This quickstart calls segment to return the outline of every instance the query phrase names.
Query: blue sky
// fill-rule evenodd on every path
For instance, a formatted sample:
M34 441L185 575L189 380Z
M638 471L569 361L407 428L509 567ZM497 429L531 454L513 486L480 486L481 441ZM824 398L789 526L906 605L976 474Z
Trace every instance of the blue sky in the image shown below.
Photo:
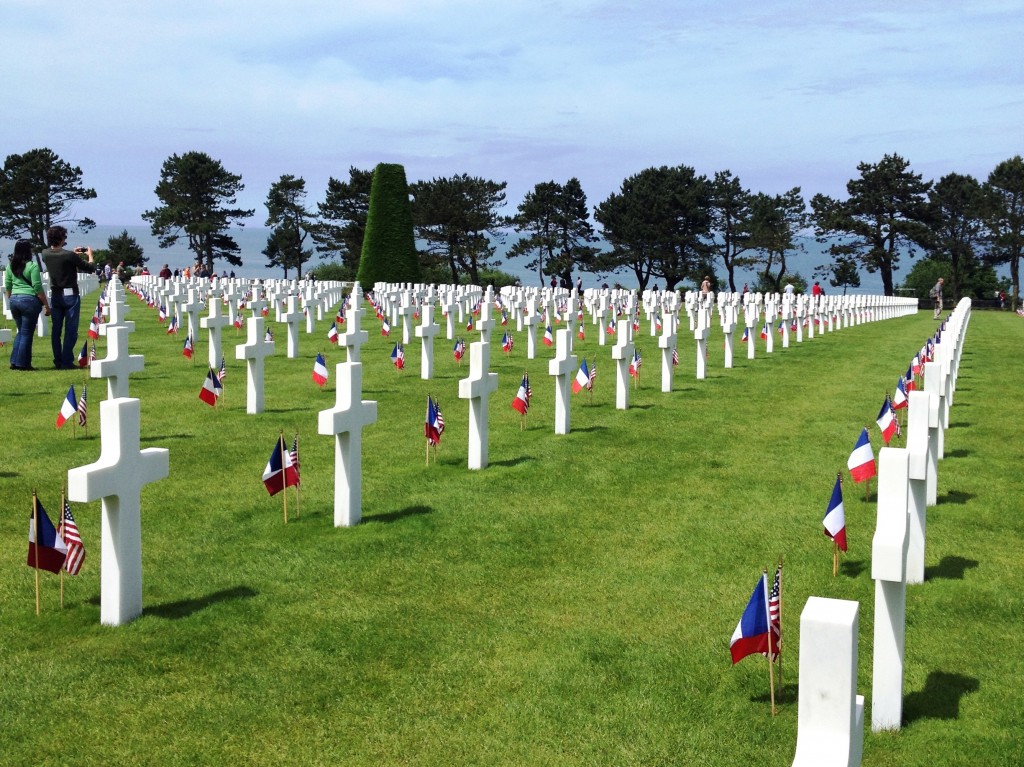
M257 209L251 225L263 225L266 190L282 173L305 177L311 203L321 200L328 178L384 161L404 163L409 181L465 173L508 182L508 214L537 182L579 177L592 207L617 190L624 178L650 166L686 164L707 175L729 168L752 191L780 192L799 185L808 199L817 191L841 197L858 164L898 152L929 180L953 171L985 178L997 163L1024 151L1024 11L1018 2L937 3L933 2L624 2L524 0L501 4L470 0L221 1L152 3L100 0L84 3L0 0L0 65L4 71L0 147L3 156L45 146L78 167L100 196L77 211L103 224L142 224L139 214L158 203L153 193L163 161L173 153L203 150L243 177L241 205Z

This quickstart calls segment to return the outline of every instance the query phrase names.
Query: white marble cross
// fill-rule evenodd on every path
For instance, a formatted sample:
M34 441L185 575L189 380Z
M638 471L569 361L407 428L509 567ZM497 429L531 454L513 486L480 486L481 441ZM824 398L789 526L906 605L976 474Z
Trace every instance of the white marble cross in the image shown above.
M772 354L774 350L774 337L776 330L776 323L778 320L778 294L773 293L769 293L764 295L764 312L765 322L767 326L766 353Z
M167 477L169 473L169 451L161 448L149 448L140 451L140 400L131 398L107 399L100 403L101 455L96 463L68 470L68 499L75 502L91 502L101 498L101 624L117 626L130 621L142 614L141 499L141 490L145 485Z
M107 356L101 360L95 360L90 363L90 376L94 378L105 378L107 382L107 399L128 397L129 374L143 370L144 364L143 355L128 355L128 334L134 330L133 322L120 325L108 327L107 338Z
M346 349L346 359L350 362L360 362L360 349L362 345L368 342L369 333L361 328L361 323L365 310L363 306L363 294L360 286L357 282L353 287L346 317L345 331L339 330L338 339L338 347Z
M929 493L936 494L938 410L935 399L928 392L915 390L908 393L907 439L907 450L909 454L909 539L907 569L907 584L924 583L926 537L926 511ZM931 427L931 417L936 425Z
M421 380L429 380L433 378L434 338L440 331L440 326L434 322L434 309L432 301L426 300L421 307L421 325L414 327L415 335L421 339Z
M616 409L625 410L629 409L630 378L629 367L632 362L635 348L632 339L631 320L619 320L616 342L612 349L612 357L615 361L616 373Z
M744 323L747 334L747 357L749 361L755 359L756 348L757 330L756 326L759 316L760 310L757 298L754 294L748 293L743 296Z
M488 464L488 407L490 394L498 388L498 375L489 371L490 342L481 341L470 344L470 374L468 378L459 381L459 399L469 399L468 469L485 469Z
M247 414L263 413L264 409L264 359L274 353L274 342L266 340L265 335L264 320L263 316L255 315L247 324L247 344L235 346L236 360L245 360L247 364Z
M673 351L676 347L677 338L676 331L677 318L674 312L666 312L663 318L663 327L662 334L658 339L658 345L661 351L662 392L671 392L674 368L672 361Z
M281 316L281 320L286 324L287 350L287 358L291 359L298 358L299 352L299 324L303 317L303 314L298 304L299 300L298 296L290 294L287 298L287 309Z
M578 368L577 357L571 353L571 329L561 328L556 331L556 353L555 358L549 361L549 374L555 378L555 434L568 434L570 430L570 412L571 385Z
M525 306L526 314L523 319L523 323L526 327L527 331L527 359L534 359L536 354L536 345L537 327L541 320L540 316L537 312L537 302L535 298L531 296L525 299Z
M400 305L398 312L400 322L402 330L403 345L408 345L413 335L413 316L415 312L415 307L411 304L412 294L411 290L402 290L400 296Z
M199 319L199 311L206 306L197 289L193 288L188 291L188 299L181 305L181 309L188 318L188 335L192 338L195 343L198 339L200 326Z
M208 331L209 343L209 368L218 369L223 358L222 347L222 329L230 323L229 319L221 313L222 304L220 288L214 287L210 292L208 315L200 319L200 326Z
M902 715L906 609L906 569L908 542L909 455L906 449L885 447L880 450L878 462L878 492L876 528L872 546L872 577L875 581L874 645L871 724L873 732L900 729Z
M701 297L699 303L694 310L696 325L693 331L696 344L696 380L706 380L707 341L711 327L712 296L709 294Z
M476 324L475 329L481 333L481 341L489 345L491 333L494 327L494 320L492 316L493 302L494 302L492 290L488 287L481 304L480 315L479 319Z
M796 751L792 767L860 767L863 741L863 696L856 694L858 670L858 602L809 596L800 617L798 728Z
M109 328L123 325L129 328L128 332L134 332L134 322L126 321L125 318L130 309L119 281L113 279L109 284L107 306L109 320L105 323L102 323L99 328L100 335L107 336Z
M362 400L362 365L358 362L336 363L336 401L334 409L320 411L318 415L318 434L335 436L335 466L334 523L337 528L357 525L361 518L361 434L364 427L377 421L377 402Z

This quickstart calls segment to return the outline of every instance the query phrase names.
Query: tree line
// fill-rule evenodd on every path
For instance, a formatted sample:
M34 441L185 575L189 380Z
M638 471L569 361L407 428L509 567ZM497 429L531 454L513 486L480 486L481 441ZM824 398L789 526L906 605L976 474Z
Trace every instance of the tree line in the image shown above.
M891 153L876 163L860 162L842 200L818 193L806 201L799 186L779 195L752 191L727 169L709 177L686 165L650 167L624 179L619 189L591 209L579 180L537 182L511 215L504 215L506 183L464 174L418 181L408 185L418 257L425 281L478 283L495 277L497 247L514 233L506 258L525 259L540 281L571 282L574 273L632 272L641 289L661 281L670 290L682 284L697 284L708 274L716 286L737 291L736 271L743 268L758 275L752 289L778 291L788 281L806 289L806 278L791 271L786 260L804 249L809 233L826 246L829 261L818 266L813 276L843 288L859 286L861 270L880 275L885 295L892 295L901 261L920 256L905 285L943 275L953 296L991 297L996 265L1009 265L1014 308L1019 303L1019 269L1024 246L1024 161L1019 155L998 164L984 181L953 172L932 183L913 171L906 159ZM357 274L366 226L374 170L350 167L347 176L329 178L322 201L310 206L304 178L284 174L272 184L266 196L267 266L301 275L314 256L334 262L333 276L350 280ZM204 152L192 151L167 158L154 191L159 205L142 213L163 248L186 238L190 251L213 273L217 259L241 266L240 248L230 233L256 214L237 205L243 179ZM0 236L28 238L41 250L47 227L61 222L88 231L95 222L75 215L76 204L96 198L96 191L84 185L82 172L45 148L7 156L0 179ZM140 250L128 256L144 261Z

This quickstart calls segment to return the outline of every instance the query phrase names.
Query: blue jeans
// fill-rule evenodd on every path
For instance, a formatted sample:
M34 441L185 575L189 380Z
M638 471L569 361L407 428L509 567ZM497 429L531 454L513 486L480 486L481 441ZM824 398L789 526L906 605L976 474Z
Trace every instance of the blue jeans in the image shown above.
M52 292L50 298L52 327L51 334L51 343L54 361L54 365L59 368L74 369L76 360L75 347L77 342L80 311L80 296L76 295L66 296ZM63 343L61 339L63 329Z
M29 368L32 364L32 345L38 317L42 310L42 303L35 295L12 295L10 299L10 309L17 328L17 334L14 340L11 355L11 365L21 368Z

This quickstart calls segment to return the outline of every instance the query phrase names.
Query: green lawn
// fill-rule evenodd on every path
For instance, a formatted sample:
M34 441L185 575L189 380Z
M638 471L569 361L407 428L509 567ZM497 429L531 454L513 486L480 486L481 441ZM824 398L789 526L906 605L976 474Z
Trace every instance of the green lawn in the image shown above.
M578 351L600 361L594 397L574 396L571 435L553 435L553 382L546 370L554 351L538 344L539 359L527 362L525 333L508 359L495 339L491 362L500 384L491 404L488 469L467 471L467 403L457 398L460 369L442 337L435 346L435 380L419 380L419 342L407 345L407 370L398 373L388 359L394 340L374 334L363 350L365 399L378 401L378 421L363 434L363 523L352 529L333 528L333 443L316 433L317 411L334 405L334 364L343 354L325 342L326 326L300 340L301 360L286 360L283 327L274 325L279 353L267 362L266 413L245 415L245 367L234 359L235 331L225 332L228 373L223 407L213 410L198 400L207 340L198 339L195 367L180 355L183 337L167 337L151 311L131 298L132 352L145 354L145 369L131 378L131 394L142 400L142 445L170 449L170 476L143 491L144 615L126 627L99 625L99 503L72 505L89 552L81 576L65 579L62 611L57 576L41 572L43 615L34 615L34 571L24 565L32 488L55 516L67 470L98 459L101 381L90 382L91 421L87 438L52 425L69 382L81 387L82 373L0 371L0 437L11 447L0 471L0 617L5 651L0 667L0 764L700 765L789 764L796 744L799 614L809 594L860 601L859 685L870 721L873 586L869 572L875 501L847 482L845 500L850 547L836 579L821 522L833 484L863 425L871 425L884 395L935 326L928 312L822 336L748 361L740 343L734 370L722 370L721 334L712 334L707 381L693 379L693 343L682 338L674 390L661 394L658 348L643 328L643 379L627 412L615 410L613 361L592 327ZM939 479L939 505L928 512L927 583L908 589L904 730L865 738L865 765L1018 765L1024 762L1019 716L1024 666L1016 653L1022 614L1021 362L1024 321L1009 313L976 312L971 321ZM777 718L770 715L766 662L751 657L732 667L727 644L761 569L785 554L783 695ZM301 515L284 524L280 496L269 498L259 478L279 431L300 433L302 473ZM437 463L425 467L423 423L427 393L440 399L447 425ZM526 431L510 406L525 368L535 394ZM309 378L317 349L327 355L332 379L321 392ZM47 339L36 339L35 365L49 358Z

